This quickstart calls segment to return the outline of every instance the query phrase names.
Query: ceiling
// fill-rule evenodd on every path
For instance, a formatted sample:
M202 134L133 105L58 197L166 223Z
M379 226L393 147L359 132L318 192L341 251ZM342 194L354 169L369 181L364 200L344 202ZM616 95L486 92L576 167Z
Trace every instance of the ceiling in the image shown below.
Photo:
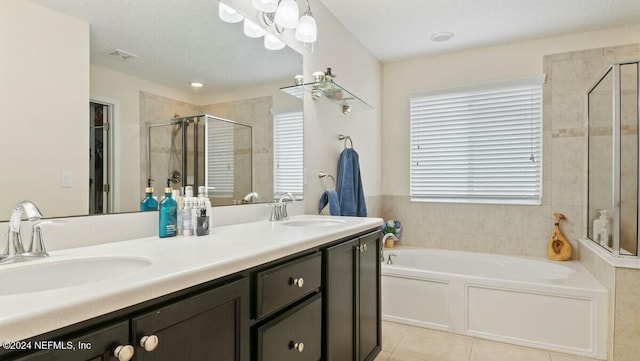
M265 50L261 39L248 38L243 34L242 23L230 24L218 20L218 0L30 0L33 2L90 23L90 51L91 63L185 91L201 94L243 88L248 86L281 82L286 79L293 83L293 76L302 70L302 56L288 47L278 51ZM136 54L140 57L124 61L105 56L105 52L117 48ZM195 90L188 84L194 81L205 83L204 88Z
M90 24L91 63L186 91L202 94L235 89L258 84L280 82L293 77L293 72L302 70L301 56L288 47L279 51L268 51L263 48L261 39L250 39L243 35L241 24L229 24L221 22L217 15L218 0L187 0L181 0L30 0L33 2L80 19ZM640 0L319 0L380 60L385 63L423 56L563 34L636 24L640 24ZM135 53L139 58L124 61L104 56L105 52L116 48ZM435 42L430 39L431 35L440 32L453 32L453 38L445 42ZM196 91L187 84L192 81L204 82L205 87Z
M581 32L628 25L640 24L640 0L319 0L379 59L384 63L478 47L508 43L570 33ZM455 34L449 41L437 43L431 40L431 35L440 32L451 32Z

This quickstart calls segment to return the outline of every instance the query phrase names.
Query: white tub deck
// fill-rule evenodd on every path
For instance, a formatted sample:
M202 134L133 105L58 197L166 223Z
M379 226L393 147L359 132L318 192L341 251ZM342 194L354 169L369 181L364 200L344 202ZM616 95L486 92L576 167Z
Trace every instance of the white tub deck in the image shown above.
M382 268L382 314L384 320L447 331L494 340L606 360L608 305L608 292L578 261L554 262L543 259L407 247L385 249L385 262L389 254L395 254L394 265L384 264Z

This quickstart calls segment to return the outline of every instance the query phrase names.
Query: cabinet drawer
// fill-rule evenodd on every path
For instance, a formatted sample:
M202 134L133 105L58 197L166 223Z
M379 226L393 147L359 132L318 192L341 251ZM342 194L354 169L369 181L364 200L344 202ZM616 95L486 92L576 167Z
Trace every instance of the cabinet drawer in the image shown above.
M316 253L258 273L257 278L256 318L260 318L273 312L313 292L319 288L321 284L321 253Z
M258 361L317 361L321 359L322 303L320 293L318 295L279 317L262 326L258 330Z

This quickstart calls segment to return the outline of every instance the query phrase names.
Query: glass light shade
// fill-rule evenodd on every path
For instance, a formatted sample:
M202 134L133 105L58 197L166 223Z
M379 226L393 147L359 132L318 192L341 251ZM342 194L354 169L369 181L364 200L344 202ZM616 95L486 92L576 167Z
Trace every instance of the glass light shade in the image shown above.
M270 13L274 13L277 9L278 4L278 0L252 0L252 6L256 9L263 12Z
M285 47L286 44L280 40L276 37L268 33L266 33L264 39L264 45L266 49L273 50L279 50Z
M302 42L309 43L314 43L317 39L317 25L315 20L310 12L306 12L299 20L298 25L295 32L295 38Z
M224 21L228 23L237 23L243 20L244 18L243 16L239 14L236 10L225 4L221 2L219 2L219 18Z
M294 29L298 25L299 9L297 3L293 0L282 0L276 11L275 16L275 23L279 26L286 29Z
M249 37L254 38L258 38L264 36L266 32L260 26L245 18L244 21L243 26L244 34Z

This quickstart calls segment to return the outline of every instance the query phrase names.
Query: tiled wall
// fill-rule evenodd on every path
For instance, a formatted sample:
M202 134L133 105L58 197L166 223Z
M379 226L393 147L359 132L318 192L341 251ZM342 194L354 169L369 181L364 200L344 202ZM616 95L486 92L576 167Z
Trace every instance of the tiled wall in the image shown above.
M637 361L640 357L640 270L636 269L620 268L616 268L616 277L614 333L613 356L613 361Z
M575 247L578 239L586 235L584 215L586 211L584 196L586 181L586 134L585 127L586 105L586 92L614 60L640 56L640 45L620 46L544 56L543 71L547 76L544 89L543 132L543 193L542 204L537 206L485 205L454 204L411 202L409 196L383 196L380 215L386 219L399 219L403 221L401 244L461 250L532 256L546 256L546 249L554 221L553 213L563 213L568 219L561 224L562 231ZM393 174L383 174L383 177L393 177Z
M211 114L224 118L244 123L253 127L253 155L252 170L249 174L249 167L235 167L239 171L235 174L238 192L234 195L234 199L224 201L231 204L242 199L252 188L260 194L266 202L273 197L273 135L271 110L273 103L271 96L200 106L141 91L140 95L141 143L141 174L147 175L147 136L146 123L151 122L157 122L168 121L176 115L180 117L201 114ZM171 153L171 134L167 131L158 131L153 133L151 146L154 155L151 161L152 178L156 180L155 187L155 194L159 196L166 178L167 164L180 171L178 159ZM247 149L236 149L236 160L240 160L245 164L251 162ZM141 181L140 185L142 194L146 183L146 175ZM222 205L221 199L214 200L216 205ZM203 144L199 144L199 151L203 152ZM199 183L203 185L204 179L200 179Z

